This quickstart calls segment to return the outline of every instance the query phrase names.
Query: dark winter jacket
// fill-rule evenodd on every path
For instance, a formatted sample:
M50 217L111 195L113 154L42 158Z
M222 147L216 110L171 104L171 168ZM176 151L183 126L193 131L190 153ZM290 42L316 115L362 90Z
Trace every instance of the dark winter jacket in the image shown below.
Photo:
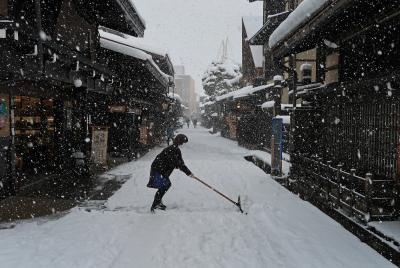
M168 178L175 168L177 168L184 172L186 175L190 176L192 173L186 166L183 161L181 152L177 145L171 145L163 150L160 154L156 157L151 166L152 171L156 171L160 173L161 175Z

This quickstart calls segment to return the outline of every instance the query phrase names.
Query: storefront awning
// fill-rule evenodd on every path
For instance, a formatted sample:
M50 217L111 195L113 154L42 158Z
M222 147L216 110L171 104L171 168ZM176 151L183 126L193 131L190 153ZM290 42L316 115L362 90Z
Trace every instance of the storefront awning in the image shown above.
M385 20L385 18L390 17L399 12L398 8L400 1L385 0L375 1L353 0L304 0L278 27L271 35L268 43L274 57L281 57L307 50L315 47L325 41L333 41L336 43L349 38L354 34L372 25L376 25L380 21Z

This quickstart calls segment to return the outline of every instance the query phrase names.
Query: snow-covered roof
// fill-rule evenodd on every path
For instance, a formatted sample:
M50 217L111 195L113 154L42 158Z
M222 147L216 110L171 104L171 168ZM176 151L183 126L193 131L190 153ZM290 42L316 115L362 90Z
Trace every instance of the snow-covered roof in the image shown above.
M253 88L253 86L248 86L243 88L242 88L235 91L229 92L220 96L218 96L216 97L216 101L221 101L234 96L241 93Z
M209 101L205 103L204 104L204 108L206 106L215 104L215 102L213 101Z
M281 12L273 14L268 15L267 18L268 19L275 18L280 16L285 15L291 11L286 10L286 11Z
M128 40L124 38L101 30L99 30L100 36L100 46L106 49L110 50L126 55L142 60L146 61L152 59L151 55L150 55L145 52L130 45Z
M269 39L269 47L272 48L282 41L290 34L294 32L303 24L304 24L311 18L321 10L331 1L328 0L305 0L300 3L296 9L279 25L271 35Z
M263 24L263 17L261 16L245 16L241 19L243 19L244 26L246 30L247 36L248 40L249 39L253 36L262 28Z
M139 48L138 43L134 40L139 38L132 37L121 33L116 34L106 31L102 28L99 28L100 42L100 47L129 56L145 61L149 62L149 63L161 76L166 84L170 79L172 77L164 73L155 62L150 54L146 53L143 49Z
M268 102L264 102L261 106L262 109L269 109L274 107L275 103L275 101L266 101Z
M239 92L232 97L235 99L236 99L249 96L260 91L274 86L274 83L270 83L270 84L258 86L257 87L247 88L247 87L240 92Z
M168 52L163 49L156 47L153 45L147 40L143 38L135 37L122 33L118 32L114 30L103 27L99 27L99 33L101 38L113 39L114 38L118 37L118 41L140 50L144 52L166 57L168 56Z
M235 91L230 92L223 95L219 96L216 97L216 101L221 101L232 97L233 98L235 99L245 97L253 94L257 92L273 86L275 85L272 83L269 84L256 87L250 86L248 86L241 88Z
M199 105L200 108L204 108L206 106L214 104L216 102L211 101L207 101L209 102L201 103Z
M182 99L179 95L175 93L169 92L168 95L169 98L174 99L182 103Z

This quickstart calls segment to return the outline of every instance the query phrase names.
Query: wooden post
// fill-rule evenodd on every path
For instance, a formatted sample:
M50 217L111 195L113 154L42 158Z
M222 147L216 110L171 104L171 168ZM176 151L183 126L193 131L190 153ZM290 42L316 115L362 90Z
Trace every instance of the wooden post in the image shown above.
M326 189L327 195L327 201L331 207L331 200L330 196L331 190L331 183L329 179L330 178L326 178L328 179L326 186L327 185ZM327 168L328 172L326 173L328 173L331 166L332 162L333 161L329 160L327 162Z
M367 214L365 218L366 222L367 222L370 220L372 211L372 201L371 203L372 197L372 189L373 184L372 175L371 173L367 173L366 176L365 187L365 191L366 201L365 199L366 205L366 212Z
M340 208L341 208L341 197L342 193L341 182L342 184L341 171L343 166L342 164L338 164L337 167L337 188L338 192L337 197L337 207Z
M9 117L10 123L10 142L9 155L9 159L10 163L9 168L10 192L11 196L15 194L16 172L16 157L15 142L16 144L15 137L16 133L15 128L15 109L14 98L10 89L9 96L9 113L10 119Z
M352 215L355 216L355 212L354 208L356 204L355 197L355 185L356 185L354 180L355 180L356 169L352 168L351 171L351 179L350 183L351 195L351 203L350 201L351 211Z

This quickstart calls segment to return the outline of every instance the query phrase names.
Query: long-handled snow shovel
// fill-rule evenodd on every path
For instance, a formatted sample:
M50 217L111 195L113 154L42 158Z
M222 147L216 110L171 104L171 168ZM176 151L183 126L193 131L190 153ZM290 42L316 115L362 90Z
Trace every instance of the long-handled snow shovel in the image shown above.
M238 207L241 213L245 213L244 212L241 207L241 203L240 196L238 196L238 202L236 202L231 199L222 193L206 183L200 179L195 176L192 177L207 187L220 195Z

